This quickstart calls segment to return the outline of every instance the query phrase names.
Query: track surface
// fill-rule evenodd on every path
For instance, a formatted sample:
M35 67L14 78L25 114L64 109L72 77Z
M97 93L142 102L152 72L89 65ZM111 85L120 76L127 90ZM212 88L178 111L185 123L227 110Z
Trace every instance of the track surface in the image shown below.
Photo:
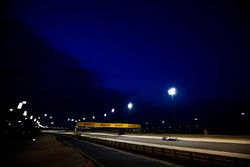
M166 145L182 147L195 148L208 150L212 150L230 152L235 153L250 154L250 144L246 144L230 143L213 142L193 141L187 141L183 140L177 141L164 141L160 139L145 138L141 138L130 136L122 136L116 135L112 136L108 135L100 135L90 134L88 135L92 136L115 139L129 141L133 141L152 144Z

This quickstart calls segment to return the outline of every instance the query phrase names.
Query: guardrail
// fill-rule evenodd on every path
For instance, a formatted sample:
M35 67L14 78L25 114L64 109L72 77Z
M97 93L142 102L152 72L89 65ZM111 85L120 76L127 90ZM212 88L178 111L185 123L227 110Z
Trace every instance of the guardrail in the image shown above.
M78 137L87 141L92 142L119 149L135 153L137 153L156 158L162 160L166 160L171 162L175 162L179 164L182 164L194 166L230 166L245 167L249 167L250 165L250 159L246 158L234 157L225 156L221 155L217 155L206 153L194 152L185 150L181 150L165 148L158 147L154 146L150 146L139 144L118 141L92 137L86 136L80 136Z

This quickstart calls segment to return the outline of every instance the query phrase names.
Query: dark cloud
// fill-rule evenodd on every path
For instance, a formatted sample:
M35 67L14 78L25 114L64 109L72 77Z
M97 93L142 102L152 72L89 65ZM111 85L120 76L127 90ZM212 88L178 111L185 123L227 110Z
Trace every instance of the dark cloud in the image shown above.
M104 89L99 86L99 76L96 74L84 68L80 67L79 63L75 56L60 52L53 47L49 42L39 37L33 29L15 20L5 20L3 29L1 29L1 34L4 38L4 42L1 57L1 97L4 101L6 105L4 107L6 112L8 107L15 105L21 100L27 100L33 112L40 113L48 112L48 113L60 115L65 118L68 116L76 117L85 116L92 114L101 113L101 110L110 108L120 103L120 101L126 99L123 96L111 91Z

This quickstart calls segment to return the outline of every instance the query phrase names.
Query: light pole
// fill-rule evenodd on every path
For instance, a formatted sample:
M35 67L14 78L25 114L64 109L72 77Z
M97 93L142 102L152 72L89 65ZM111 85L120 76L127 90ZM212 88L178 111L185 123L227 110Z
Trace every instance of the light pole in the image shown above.
M174 124L175 132L176 133L177 122L176 119L176 114L174 100L173 96L176 94L176 88L173 87L168 90L168 94L171 96L173 107L174 120Z
M127 106L129 110L129 116L128 123L130 123L130 114L132 107L133 109L133 104L131 102L127 104L129 105Z
M105 123L107 120L106 119L107 115L108 114L104 113L104 119Z

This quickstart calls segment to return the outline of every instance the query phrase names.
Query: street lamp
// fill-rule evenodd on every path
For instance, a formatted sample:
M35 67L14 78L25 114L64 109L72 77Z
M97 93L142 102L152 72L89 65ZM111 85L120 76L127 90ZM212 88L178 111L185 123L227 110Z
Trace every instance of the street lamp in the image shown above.
M194 118L195 123L195 127L198 128L198 123L197 125L198 118Z
M128 109L130 109L130 111L133 107L133 104L130 102L128 105Z
M176 88L173 87L168 90L168 94L172 97L173 111L174 117L174 121L175 133L176 131L176 127L177 123L176 120L176 116L175 107L174 100L173 96L176 95Z
M129 110L129 118L128 122L130 122L130 116L132 107L133 109L133 105L130 101L130 104L129 102L127 106Z
M24 111L23 114L24 117L28 116L27 115L27 111Z
M23 104L23 103L20 102L17 107L17 109L21 109Z
M27 103L26 101L23 101L19 103L17 107L17 109L21 109L24 104L28 104Z

